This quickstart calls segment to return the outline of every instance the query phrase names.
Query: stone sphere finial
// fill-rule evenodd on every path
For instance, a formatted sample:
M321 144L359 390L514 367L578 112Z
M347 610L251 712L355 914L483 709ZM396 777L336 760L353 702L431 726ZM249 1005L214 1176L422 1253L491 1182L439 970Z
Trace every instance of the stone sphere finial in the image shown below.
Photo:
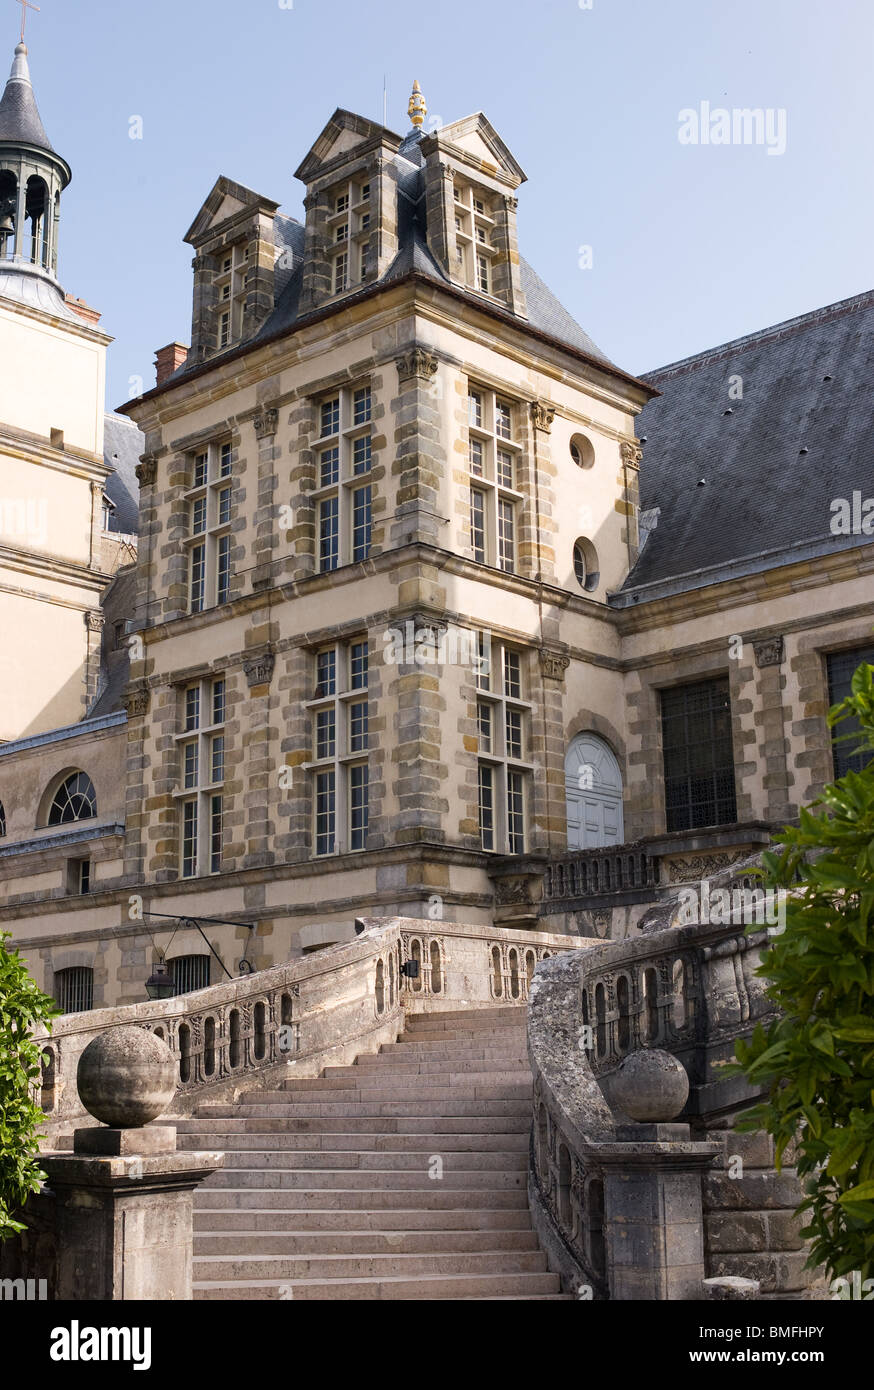
M658 1049L643 1049L624 1058L611 1080L611 1098L615 1105L633 1120L643 1123L671 1122L682 1110L689 1095L689 1078L681 1062L668 1052Z
M92 1040L82 1052L77 1067L77 1086L81 1101L91 1115L111 1127L123 1129L142 1127L162 1113L175 1094L177 1086L176 1062L169 1047L161 1038L141 1027L125 1025L111 1029Z

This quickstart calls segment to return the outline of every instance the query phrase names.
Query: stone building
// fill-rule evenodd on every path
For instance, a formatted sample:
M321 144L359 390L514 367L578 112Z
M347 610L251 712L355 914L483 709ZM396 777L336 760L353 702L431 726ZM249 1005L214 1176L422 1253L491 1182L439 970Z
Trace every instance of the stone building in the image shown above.
M303 223L251 189L221 176L185 236L195 252L191 343L158 351L158 385L122 408L142 433L137 566L115 576L111 643L104 626L102 690L90 704L53 713L56 665L46 652L26 685L46 715L11 727L0 760L6 838L0 841L0 924L11 924L38 977L71 1007L138 1001L157 950L170 958L180 989L199 986L246 959L258 969L351 937L359 914L540 927L589 935L626 935L660 887L700 879L760 846L833 776L834 756L824 714L873 640L872 552L862 506L866 358L871 349L873 295L862 295L636 379L611 363L519 254L515 210L525 173L482 113L424 132L424 98L414 89L407 136L338 109L296 170L305 190ZM11 279L55 285L53 268L2 271L0 311ZM91 488L102 486L97 433L79 441ZM834 501L848 499L849 530L834 529ZM69 337L96 340L71 310ZM50 429L29 423L42 453ZM89 589L96 609L107 571Z

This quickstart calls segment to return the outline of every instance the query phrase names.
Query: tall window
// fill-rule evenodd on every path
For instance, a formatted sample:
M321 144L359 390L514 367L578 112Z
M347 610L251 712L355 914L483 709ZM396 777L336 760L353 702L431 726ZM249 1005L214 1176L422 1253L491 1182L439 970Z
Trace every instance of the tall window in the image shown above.
M314 699L309 703L313 724L313 759L310 765L314 791L314 852L318 856L366 848L369 805L369 772L367 754L369 743L368 664L368 642L362 639L325 648L316 653Z
M735 780L729 685L726 677L663 690L661 694L661 711L667 831L677 831L734 822L736 818Z
M525 699L523 652L502 643L492 642L489 648L482 644L477 681L478 775L480 840L483 849L512 853L524 853L526 845L526 807L527 787L532 767L527 758L531 704Z
M495 223L492 195L482 188L475 188L458 180L454 188L454 215L456 242L456 263L459 273L467 285L485 294L492 294L493 263L498 254L493 242Z
M54 997L63 1014L91 1010L93 1006L93 968L80 966L64 969L54 973Z
M320 402L318 409L319 436L316 454L316 484L315 501L318 512L319 572L328 572L348 563L366 559L370 555L372 532L372 486L370 480L372 465L371 417L372 413L371 388L366 384L355 388L341 391Z
M874 665L874 645L869 644L846 651L828 654L826 660L830 706L842 702L851 692L851 683L854 672L863 663ZM849 770L860 772L874 756L871 750L855 752L859 723L854 717L841 722L832 732L834 776L839 779Z
M223 825L223 794L225 753L226 686L224 678L204 680L186 687L180 696L179 731L176 735L180 775L176 795L180 811L180 877L192 877L207 873L218 873L221 868Z
M369 179L352 181L337 186L330 192L330 210L327 225L327 233L330 244L331 274L331 292L336 295L344 292L365 280L367 273L367 256L371 235L371 184Z
M219 253L219 269L214 281L217 316L217 348L221 350L240 340L242 336L246 294L246 281L249 265L249 252L244 243L239 243Z
M190 486L186 494L188 510L188 534L186 542L188 549L189 597L188 608L191 613L197 613L208 607L227 602L230 596L231 558L232 445L226 441L210 445L190 458Z
M499 567L506 572L515 572L517 565L517 516L523 496L518 489L521 447L514 439L515 427L519 412L516 404L485 388L471 386L468 402L471 550L476 562Z
M97 813L96 794L90 777L82 771L77 771L65 778L56 791L49 808L47 823L50 827L95 817Z

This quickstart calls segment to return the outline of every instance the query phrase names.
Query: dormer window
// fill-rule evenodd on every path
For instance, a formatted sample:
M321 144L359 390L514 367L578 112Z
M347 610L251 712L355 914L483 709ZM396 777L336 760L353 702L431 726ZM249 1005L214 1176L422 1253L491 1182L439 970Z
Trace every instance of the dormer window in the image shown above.
M491 230L494 225L491 199L483 195L483 191L468 185L454 184L454 214L456 245L456 273L465 284L485 294L492 294L492 260L498 254L491 242Z
M369 182L362 183L350 182L331 192L328 205L333 210L329 213L327 234L330 246L331 266L331 291L334 295L342 293L365 280L367 273L367 255L371 232L371 215L369 206L371 186Z
M248 258L248 250L241 242L222 254L219 264L219 270L214 283L216 296L220 309L217 320L217 346L220 351L241 338L246 294L246 273Z

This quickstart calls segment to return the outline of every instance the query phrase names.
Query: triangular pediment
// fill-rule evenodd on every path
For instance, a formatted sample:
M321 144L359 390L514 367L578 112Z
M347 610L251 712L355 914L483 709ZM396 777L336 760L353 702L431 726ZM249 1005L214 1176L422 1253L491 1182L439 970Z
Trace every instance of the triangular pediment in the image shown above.
M183 239L187 243L197 245L207 237L212 229L221 225L241 213L261 209L269 213L275 213L279 204L224 176L220 176Z
M384 140L396 149L402 142L403 138L376 122L338 107L295 172L295 177L308 184L327 166L361 146Z
M478 112L438 128L422 141L423 152L427 155L429 148L438 148L454 154L471 167L479 167L483 173L501 177L515 186L525 182L527 177L507 146L482 112Z

